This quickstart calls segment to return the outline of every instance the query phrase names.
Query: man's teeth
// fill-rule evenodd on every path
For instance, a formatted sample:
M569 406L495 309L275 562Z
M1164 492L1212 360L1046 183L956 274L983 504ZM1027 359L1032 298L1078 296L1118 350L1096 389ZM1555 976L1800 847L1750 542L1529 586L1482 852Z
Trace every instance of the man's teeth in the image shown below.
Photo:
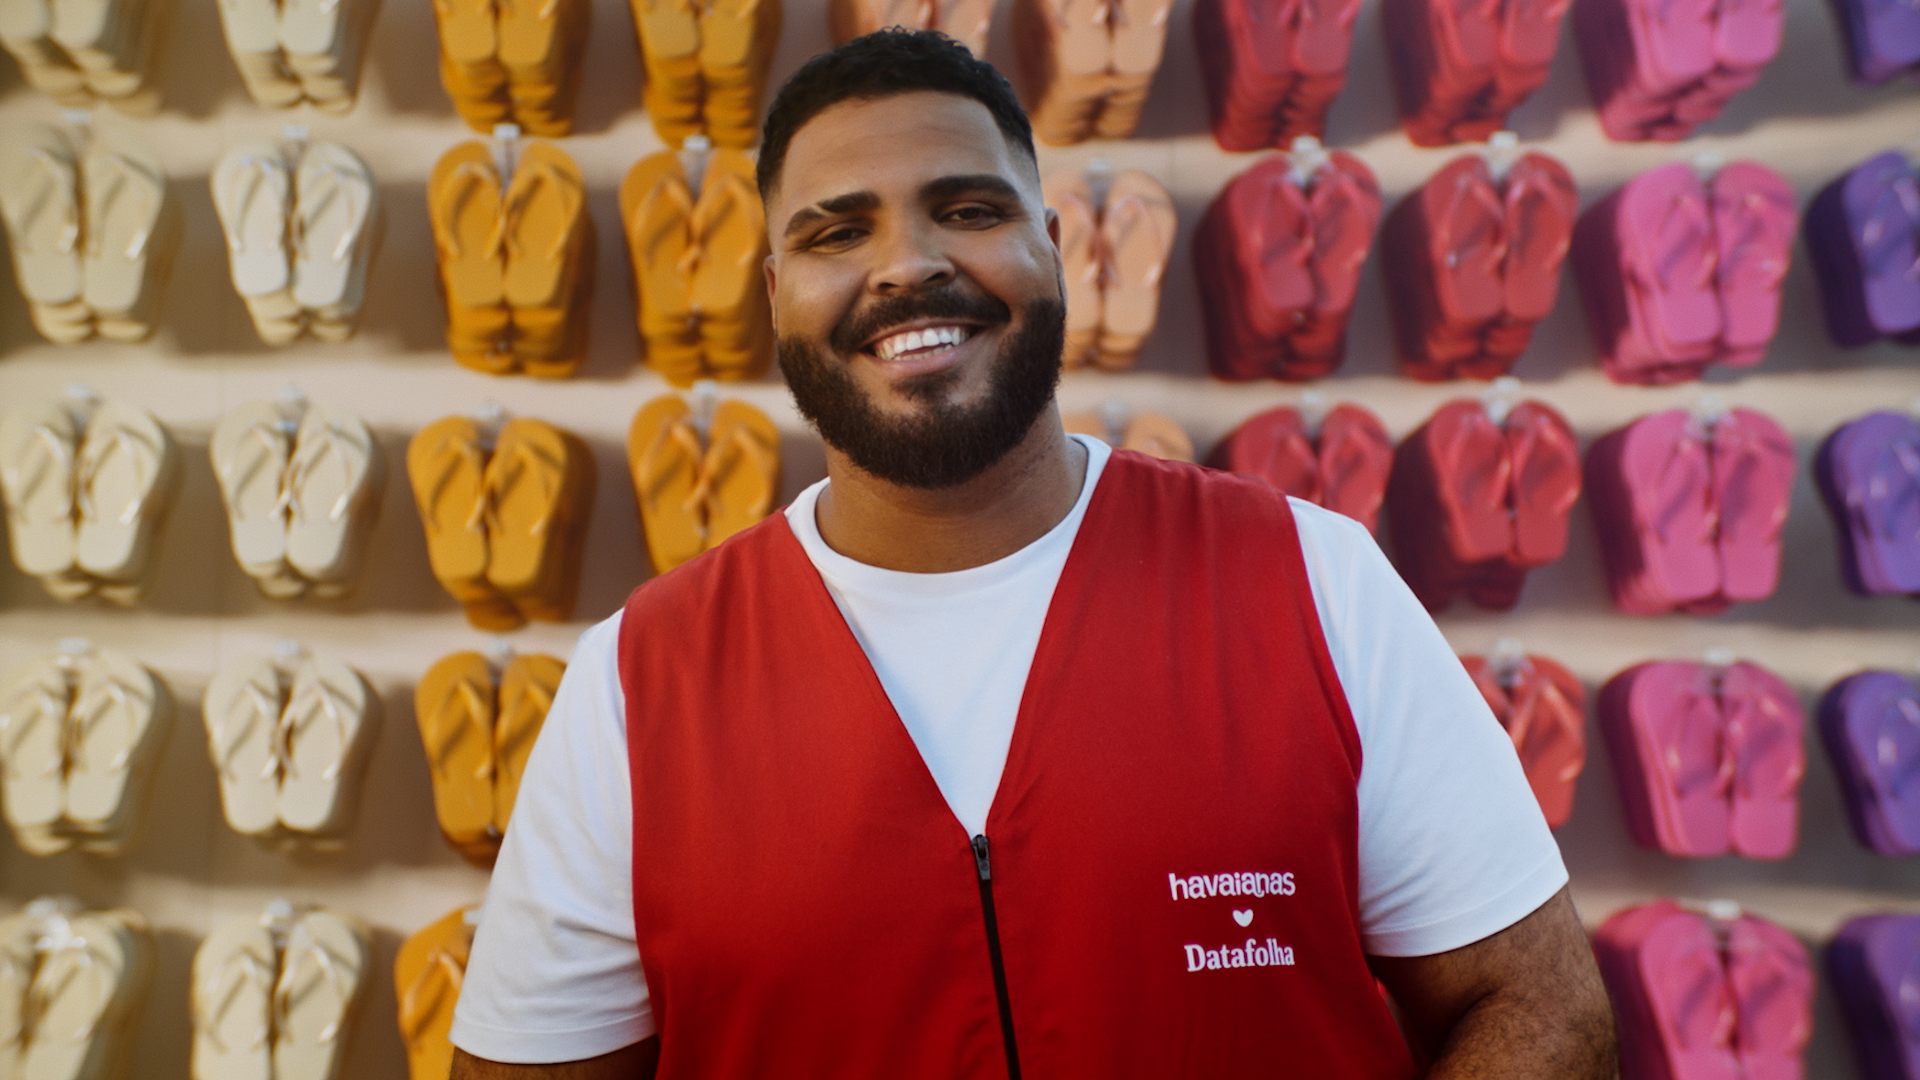
M874 352L882 361L889 361L903 354L925 349L956 346L966 341L971 335L971 331L962 327L949 326L930 328L896 334L883 339L875 345Z

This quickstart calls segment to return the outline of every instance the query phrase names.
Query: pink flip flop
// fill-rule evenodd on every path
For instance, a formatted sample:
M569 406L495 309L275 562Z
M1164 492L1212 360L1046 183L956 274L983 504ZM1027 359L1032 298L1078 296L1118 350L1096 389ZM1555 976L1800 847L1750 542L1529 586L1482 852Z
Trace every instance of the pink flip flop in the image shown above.
M1669 608L1716 597L1721 591L1721 558L1716 529L1714 478L1705 432L1686 410L1670 410L1637 420L1626 432L1618 465L1631 506L1641 564L1649 586Z
M1737 1051L1742 1076L1750 1080L1803 1080L1805 1049L1811 1038L1814 978L1807 949L1795 936L1771 922L1745 915L1730 926L1726 951L1728 978L1737 1010Z
M1700 915L1678 910L1652 927L1639 946L1637 964L1672 1080L1747 1080L1735 1047L1739 1018L1733 987L1722 964L1719 943L1711 926Z
M1645 785L1661 847L1670 854L1688 857L1709 857L1729 852L1731 805L1728 796L1733 777L1732 763L1726 747L1724 717L1707 673L1697 664L1661 661L1648 666L1634 682L1627 710L1642 767L1647 771Z
M1680 359L1694 353L1713 354L1722 331L1720 299L1714 287L1716 255L1712 220L1705 188L1688 164L1676 163L1643 173L1624 188L1617 226L1635 327L1663 358Z
M1713 425L1710 447L1713 499L1718 521L1716 542L1722 568L1721 594L1729 602L1750 602L1771 596L1778 584L1781 561L1781 534L1787 516L1796 470L1793 442L1779 424L1764 414L1741 407L1730 411Z
M1724 167L1714 179L1712 190L1712 217L1717 256L1716 284L1723 313L1722 362L1749 366L1760 361L1778 328L1781 284L1787 274L1796 224L1794 193L1790 185L1775 172L1751 162L1735 162Z
M1769 670L1744 661L1730 666L1720 678L1720 701L1726 721L1726 738L1733 765L1730 833L1733 850L1746 857L1760 859L1783 859L1793 852L1797 839L1798 789L1806 764L1804 741L1805 717L1794 691Z

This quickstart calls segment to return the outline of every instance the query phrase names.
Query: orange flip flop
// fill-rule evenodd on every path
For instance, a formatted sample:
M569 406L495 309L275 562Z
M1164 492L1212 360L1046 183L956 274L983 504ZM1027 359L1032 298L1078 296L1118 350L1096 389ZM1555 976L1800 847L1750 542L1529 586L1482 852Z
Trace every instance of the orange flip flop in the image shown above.
M656 574L662 574L694 558L706 548L706 532L699 494L706 452L690 420L690 408L678 394L666 394L649 401L636 412L627 436L627 455L651 563Z
M512 359L507 347L508 319L504 289L505 263L501 181L489 146L476 140L455 145L436 162L427 186L430 221L434 236L440 279L448 308L450 350L463 365L495 373L511 369Z
M1152 176L1137 170L1123 170L1114 177L1100 226L1101 249L1104 254L1102 322L1093 361L1104 369L1130 368L1156 324L1162 278L1172 253L1178 218L1170 194Z
M464 603L484 601L497 596L486 580L490 558L488 537L480 514L487 461L477 424L464 416L449 416L425 426L410 440L407 456L408 475L425 533L431 569L451 594Z
M1138 451L1157 458L1191 463L1195 461L1194 447L1191 439L1177 423L1164 415L1148 412L1142 412L1134 415L1127 425L1121 444L1122 448Z
M771 512L780 487L779 433L769 416L745 401L725 400L716 406L699 484L706 511L705 547L710 549L765 518Z
M555 657L537 654L515 655L502 672L497 698L498 709L494 731L494 828L504 836L515 803L527 762L567 666Z
M693 244L690 222L695 202L676 152L661 151L641 159L626 175L619 191L620 204L638 296L637 320L645 348L645 362L675 386L686 387L705 375L697 322L692 305L690 283L683 268Z
M423 674L415 690L415 711L431 776L436 816L443 834L455 847L498 839L495 824L495 775L494 747L497 701L492 672L486 658L469 650L444 657Z
M449 1038L456 1004L462 987L475 929L469 915L478 908L462 907L433 922L403 942L396 955L394 972L399 1028L407 1048L410 1080L444 1080L450 1074L454 1050Z
M771 349L754 345L771 343L767 335L754 332L771 319L762 268L768 252L764 209L755 184L753 160L741 151L716 150L707 166L701 194L689 222L694 252L689 287L690 308L700 321L705 364L711 376L722 381L758 378L772 365Z
M1066 342L1063 362L1068 369L1083 365L1098 338L1103 314L1103 301L1099 286L1100 262L1098 253L1099 225L1091 191L1085 175L1077 171L1059 171L1047 177L1043 183L1044 200L1059 216L1061 253L1066 294Z

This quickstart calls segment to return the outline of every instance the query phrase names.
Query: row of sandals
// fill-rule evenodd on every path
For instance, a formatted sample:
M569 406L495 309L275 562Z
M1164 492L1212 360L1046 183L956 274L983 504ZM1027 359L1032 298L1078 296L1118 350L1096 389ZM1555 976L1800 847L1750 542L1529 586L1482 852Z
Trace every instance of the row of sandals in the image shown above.
M116 857L138 842L150 805L157 764L176 716L175 696L164 679L131 657L77 639L63 642L60 652L22 662L0 673L0 713L10 740L0 750L0 812L20 850L42 856L73 850ZM208 680L200 705L207 751L217 773L221 810L230 829L272 848L338 852L354 828L362 783L383 721L381 699L364 675L340 661L283 641L271 655L240 657L224 663ZM414 688L414 713L427 759L439 827L449 846L475 865L491 867L507 828L526 763L566 668L556 657L500 649L490 655L470 651L451 654L432 665Z
M1732 902L1661 898L1617 911L1592 933L1592 946L1617 1020L1625 1075L1679 1080L1804 1075L1813 1026L1817 974L1808 947L1791 931ZM260 912L217 922L195 948L188 991L193 1028L191 1072L204 1080L333 1080L340 1076L375 973L370 929L352 914L276 899ZM136 1024L155 983L156 948L148 921L132 910L85 911L69 898L43 898L0 920L0 1016L17 1029L0 1048L0 1063L36 1080L103 1080L131 1062ZM1911 972L1920 961L1920 915L1867 914L1846 921L1825 950L1825 963L1862 1075L1872 1080L1910 1080L1920 1037L1906 1021ZM450 1030L481 910L462 905L407 937L397 951L391 976L411 1080L439 1080L452 1065Z
M1773 596L1780 578L1781 542L1797 468L1793 439L1768 415L1705 397L1692 408L1655 412L1599 437L1584 455L1567 419L1542 400L1515 400L1517 386L1501 383L1483 396L1449 401L1395 446L1381 421L1359 405L1279 407L1250 418L1213 447L1209 466L1262 476L1280 490L1340 511L1376 530L1385 505L1402 574L1429 609L1442 611L1460 597L1495 611L1515 606L1528 571L1557 561L1567 549L1569 513L1583 491L1592 496L1608 586L1617 609L1631 614L1708 613ZM538 419L446 416L410 437L405 464L434 574L477 627L494 630L570 618L596 483L593 453L579 436ZM127 403L78 398L20 402L0 412L0 481L14 563L63 601L96 595L125 606L137 603L149 579L156 537L179 491L183 469L175 439L153 415ZM380 508L389 472L379 441L358 417L294 394L235 407L215 425L209 447L237 561L269 598L338 598L356 581ZM770 514L781 490L780 433L767 414L704 383L692 395L664 394L637 409L626 438L626 456L654 573L665 573ZM1859 595L1920 595L1920 531L1913 526L1920 485L1920 418L1877 411L1835 429L1814 457L1816 480L1839 537L1844 583ZM1067 428L1166 459L1196 461L1193 440L1168 417L1111 408L1065 417Z
M360 918L328 908L276 899L259 912L216 923L195 948L186 996L193 1029L189 1067L194 1080L336 1080L343 1077L374 977L375 952L372 931ZM129 908L87 912L71 897L43 897L0 919L0 1077L36 1080L104 1080L136 1074L136 1035L154 988L158 957L153 928L143 916ZM480 910L463 905L402 941L391 972L411 1080L444 1080L452 1064L451 1022Z
M1416 379L1496 378L1513 368L1557 299L1563 266L1572 263L1605 374L1621 384L1661 384L1698 379L1713 365L1755 366L1779 329L1781 294L1797 223L1792 188L1775 172L1751 161L1675 163L1648 170L1578 215L1575 181L1559 162L1499 135L1485 151L1456 157L1387 213L1379 235L1400 369ZM1351 311L1384 207L1376 177L1360 158L1302 137L1289 154L1266 157L1225 185L1197 224L1194 245L1211 370L1223 380L1323 378L1343 363ZM597 244L584 181L575 161L550 141L508 139L461 143L442 156L426 186L451 353L463 365L490 373L566 377L585 359ZM125 137L101 131L79 155L59 129L27 127L0 141L0 212L12 237L16 272L41 332L56 342L78 342L95 333L132 342L150 334L180 218L154 161ZM646 361L672 384L760 378L771 366L772 342L760 264L766 255L765 223L750 156L691 137L687 149L654 153L630 169L618 193ZM211 181L234 281L264 342L341 341L353 333L382 226L377 187L364 162L346 146L321 142L238 145L220 158ZM1172 196L1149 174L1094 164L1047 176L1044 195L1061 216L1068 313L1067 365L1132 366L1153 330L1178 224ZM1804 221L1832 337L1845 346L1920 332L1920 287L1897 270L1920 257L1920 180L1908 158L1890 151L1851 170L1823 189Z
M1396 0L1384 10L1402 123L1419 146L1483 139L1544 83L1569 6L1573 8L1588 84L1609 138L1677 140L1712 118L1779 53L1785 16L1779 5L1646 10L1646 0L1485 0ZM1276 15L1251 0L1200 0L1192 16L1216 137L1230 151L1284 146L1299 134L1323 135L1326 110L1344 86L1359 0L1293 6ZM1042 139L1056 145L1132 135L1165 50L1170 0L1020 0L1011 11L1027 108ZM441 80L461 116L479 132L506 121L547 137L570 134L580 90L591 0L451 0L435 6ZM643 102L658 132L671 148L698 132L722 146L750 147L783 19L781 0L732 0L705 6L632 1L633 19L646 76ZM67 105L106 100L140 115L159 107L153 74L170 0L24 0L5 9L0 41L21 63L31 83ZM250 95L263 107L286 108L305 101L331 113L351 110L380 0L234 0L220 9L226 42ZM893 25L942 30L984 57L994 5L979 0L833 0L827 16L837 41ZM1919 54L1899 20L1839 7L1856 78L1875 82L1909 66Z

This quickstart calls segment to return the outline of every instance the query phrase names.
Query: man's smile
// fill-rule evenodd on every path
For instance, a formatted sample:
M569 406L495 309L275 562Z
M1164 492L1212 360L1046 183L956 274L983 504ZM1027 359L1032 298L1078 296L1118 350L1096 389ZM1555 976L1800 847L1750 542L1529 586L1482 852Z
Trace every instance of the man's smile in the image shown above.
M989 327L939 319L921 319L893 327L872 339L859 350L860 355L878 361L890 376L909 376L942 370L956 365L978 350L975 339L984 336Z

